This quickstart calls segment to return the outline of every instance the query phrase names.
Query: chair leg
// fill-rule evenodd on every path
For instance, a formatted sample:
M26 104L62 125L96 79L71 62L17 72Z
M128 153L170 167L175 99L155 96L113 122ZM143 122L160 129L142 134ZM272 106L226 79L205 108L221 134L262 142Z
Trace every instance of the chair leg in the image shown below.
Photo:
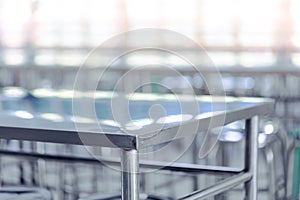
M266 147L264 151L267 163L267 167L269 171L269 177L268 175L269 183L269 199L276 199L276 176L275 171L274 154L272 148L273 147Z
M294 161L293 178L292 195L295 196L299 195L300 179L300 147L296 147L294 154Z

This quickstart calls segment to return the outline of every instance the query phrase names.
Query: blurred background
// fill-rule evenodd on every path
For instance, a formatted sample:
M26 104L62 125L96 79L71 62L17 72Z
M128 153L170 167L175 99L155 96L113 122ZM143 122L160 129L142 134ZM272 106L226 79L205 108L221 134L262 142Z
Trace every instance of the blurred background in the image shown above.
M0 85L3 96L23 98L27 91L34 91L38 89L55 90L68 95L74 84L76 73L90 51L111 37L120 33L141 28L158 28L171 30L187 36L206 49L208 55L222 75L222 82L227 95L231 96L266 97L275 99L275 110L268 118L264 118L260 126L262 149L268 149L262 155L262 163L265 163L267 152L283 152L277 162L275 180L280 186L261 190L267 193L261 199L281 199L292 194L293 176L294 150L298 148L297 143L300 124L300 0L187 0L183 1L161 0L144 1L134 0L112 0L108 1L88 0L0 0ZM146 88L139 88L138 92L169 93L165 88L157 87L157 84L164 84L177 93L184 93L190 82L195 92L200 95L209 93L203 78L184 63L173 61L175 67L182 76L174 76L158 69L146 68L135 73L133 77L147 77L153 84ZM128 56L117 63L114 70L109 71L97 88L100 92L113 90L117 80L132 67L151 60L161 59L161 55L148 55ZM72 183L74 177L70 176L67 180L61 181L55 186L44 185L47 189L63 192L56 199L73 199L95 192L100 187L102 192L108 190L96 184L72 187L62 187L66 181ZM174 44L165 44L163 37L160 44L168 49L175 49L183 53L197 57L197 52L193 47ZM104 70L106 63L101 63L101 58L83 72L92 80L98 79L96 71ZM98 56L109 57L120 49L134 46L134 40L127 39L126 46L98 49L102 53ZM30 175L25 172L25 178L14 180L11 176L3 177L2 184L16 184L22 179L24 184ZM24 145L4 142L3 149L23 149ZM205 66L201 72L212 78L216 71L210 66ZM280 139L269 142L271 147L266 148L266 138L275 133ZM237 151L229 139L231 146L219 145L230 154ZM178 185L160 193L176 196ZM92 166L85 176L91 176L88 183L98 183L93 178L94 169ZM217 163L213 155L200 163ZM68 152L74 152L69 148L56 146L54 152L61 148ZM24 167L17 166L17 171L21 174L28 168ZM84 80L82 90L90 88L88 81ZM267 163L261 173L265 175L270 167ZM225 162L237 164L238 159ZM225 195L218 199L233 199ZM113 171L108 176L115 177ZM9 166L10 160L3 163ZM226 158L228 154L220 153ZM243 148L240 143L237 148ZM284 182L280 183L283 175ZM58 117L51 115L52 119ZM31 169L34 173L37 169Z
M115 35L126 31L141 28L157 28L168 29L187 36L204 47L212 60L222 74L224 87L228 95L247 96L264 96L277 98L276 114L285 119L290 118L286 125L300 117L300 112L295 109L300 92L298 88L300 59L299 49L300 45L300 3L296 0L243 0L239 1L233 0L220 1L216 0L188 0L184 2L176 2L168 0L147 2L116 0L106 2L89 0L85 1L51 0L34 1L0 0L0 86L19 86L27 89L31 89L43 87L59 89L72 89L74 82L74 78L79 67L83 62L88 53L103 42ZM199 77L188 73L189 69L179 62L175 66L180 68L181 72L185 77L200 92L205 86ZM160 55L144 56L137 57L127 57L122 62L119 72L122 73L136 63L141 63ZM151 80L166 83L173 89L182 87L181 77L157 77L157 72ZM112 90L114 82L120 74L116 72L98 89L107 90ZM174 44L165 47L170 49L176 48L186 54L198 53L188 46L178 46ZM111 49L101 49L101 56L108 56L118 48ZM106 65L98 61L96 66L91 66L98 69ZM130 46L133 41L129 40L126 44ZM210 71L209 66L203 72ZM85 72L91 77L91 72ZM164 46L164 39L160 40Z

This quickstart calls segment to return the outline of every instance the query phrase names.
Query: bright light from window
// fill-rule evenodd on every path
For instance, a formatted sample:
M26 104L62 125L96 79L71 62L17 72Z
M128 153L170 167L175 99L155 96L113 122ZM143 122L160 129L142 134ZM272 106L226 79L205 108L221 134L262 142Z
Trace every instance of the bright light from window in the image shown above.
M46 52L48 51L45 52L41 52L37 53L34 59L35 63L39 65L52 65L56 64L56 58L55 53L54 51L48 52L50 51Z
M235 54L234 53L226 52L209 52L208 54L212 60L215 65L218 66L233 66L237 64L237 59Z
M10 65L19 65L24 63L25 62L24 53L22 51L14 50L9 50L11 51L6 51L4 54L3 59L5 63L5 64Z
M276 27L276 23L279 13L280 4L280 0L266 0L262 1L258 0L241 0L239 4L240 6L238 10L238 15L237 15L240 25L239 41L242 45L249 46L269 46L273 44L274 40L274 31Z
M276 59L273 53L240 53L239 57L240 63L243 66L247 67L251 67L258 66L258 67L265 66L270 66L274 64Z
M70 48L95 47L107 39L121 32L142 28L160 28L172 30L187 36L199 43L212 48L211 56L216 66L234 66L240 64L247 67L267 65L274 65L276 58L270 51L264 52L259 56L249 55L253 53L240 52L238 48L254 48L254 54L259 54L255 51L255 47L276 47L282 40L287 41L291 40L293 45L300 47L300 0L290 0L290 10L283 12L283 3L287 0L222 0L188 0L184 1L158 0L147 1L131 0L122 1L118 0L103 1L93 0L46 0L40 1L20 0L2 0L0 7L0 16L1 42L4 47L23 48L32 43L34 47L54 48L55 52L57 47ZM34 61L39 65L46 65L57 64L73 66L79 66L82 60L80 55L75 52L54 54L49 50L35 51ZM132 56L126 60L129 64L134 63L141 64L145 61L158 62L162 60L180 65L187 64L171 56L160 57L155 55L150 57L139 55L136 57ZM24 64L27 59L27 54L6 52L5 48L3 58L5 64L14 65ZM292 20L291 38L280 37L280 29L284 29L280 21L289 14ZM154 40L159 41L162 46L170 47L189 48L175 42L168 43L159 35L149 38L150 42ZM133 46L137 43L137 39L128 37L126 45ZM196 54L195 61L202 60ZM98 67L102 62L95 61ZM187 54L192 55L192 50Z
M292 54L292 60L293 64L294 64L299 67L300 67L300 53L295 53L297 54Z

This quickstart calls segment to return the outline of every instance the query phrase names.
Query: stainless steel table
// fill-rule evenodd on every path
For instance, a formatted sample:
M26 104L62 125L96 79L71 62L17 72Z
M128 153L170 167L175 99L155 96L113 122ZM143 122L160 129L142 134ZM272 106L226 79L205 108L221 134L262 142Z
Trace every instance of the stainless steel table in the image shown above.
M2 98L1 102L0 127L0 139L8 139L86 145L116 148L121 148L122 190L122 200L137 200L139 195L139 152L145 148L183 138L216 127L228 124L232 122L245 119L246 143L245 170L237 171L236 175L202 191L196 191L181 198L182 199L196 199L218 194L245 182L247 199L257 200L257 180L258 116L268 114L273 108L273 101L268 99L250 98L216 97L184 95L140 94L121 94L106 92L94 92L40 91L32 91L30 95L21 99L14 100ZM149 116L149 110L158 105L163 108L165 121L158 126L159 119L155 118L156 111L152 111L153 116ZM231 171L227 168L201 168L191 164L190 170L219 171ZM125 122L130 120L135 122L146 119L149 123L138 125L133 129L126 126ZM85 115L85 119L91 119L90 121L66 120L73 116L78 119L80 115ZM188 115L188 119L168 121L173 116L182 117ZM56 113L63 117L57 121L48 113ZM91 103L93 113L88 110ZM103 123L108 120L116 123ZM184 169L189 168L188 164Z

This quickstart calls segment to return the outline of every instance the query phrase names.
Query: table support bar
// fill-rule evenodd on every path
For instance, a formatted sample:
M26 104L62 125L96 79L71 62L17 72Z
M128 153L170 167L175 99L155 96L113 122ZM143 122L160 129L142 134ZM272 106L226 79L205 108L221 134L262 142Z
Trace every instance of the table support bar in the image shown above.
M233 176L229 178L227 178L213 186L209 187L205 189L196 191L186 196L179 198L179 200L191 200L205 198L209 197L214 196L221 193L233 188L247 181L251 180L252 176L252 174L248 172L243 174Z
M34 152L30 152L10 150L4 150L0 149L0 156L11 156L20 158L22 160L31 160L29 161L44 160L58 162L89 164L102 164L104 163L110 165L116 166L120 166L120 159L102 157L97 155L97 158L91 157L78 156L70 155L45 154L43 154ZM182 172L191 173L191 177L195 174L199 174L203 173L214 174L218 173L218 175L227 174L237 175L245 170L241 168L228 167L216 166L211 166L195 164L187 163L173 163L169 165L169 163L154 161L150 161L140 160L139 164L140 168L159 169L167 171Z

